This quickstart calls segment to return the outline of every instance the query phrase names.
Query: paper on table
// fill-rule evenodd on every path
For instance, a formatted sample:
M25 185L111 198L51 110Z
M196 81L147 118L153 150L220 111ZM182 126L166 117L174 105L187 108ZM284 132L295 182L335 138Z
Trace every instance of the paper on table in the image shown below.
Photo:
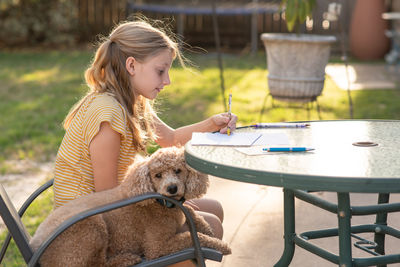
M243 153L247 155L262 155L269 154L269 152L265 151L263 151L263 148L268 147L274 146L289 145L289 139L287 135L283 133L263 133L261 137L256 140L251 147L236 148L236 150Z
M284 133L263 133L261 137L256 140L257 141L252 144L255 145L271 146L278 145L287 145L289 144L289 140L288 136Z
M263 134L254 132L247 132L243 133L239 132L235 132L230 135L217 133L205 133L195 132L192 134L191 145L203 145L226 146L250 146Z
M250 146L252 147L248 147L234 148L238 151L247 155L253 156L254 155L262 155L271 154L271 153L267 151L263 151L263 148L266 146Z

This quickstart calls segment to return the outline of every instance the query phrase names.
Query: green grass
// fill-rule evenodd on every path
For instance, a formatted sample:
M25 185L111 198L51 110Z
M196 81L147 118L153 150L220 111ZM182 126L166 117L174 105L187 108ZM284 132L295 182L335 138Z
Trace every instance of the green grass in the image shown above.
M54 52L42 53L28 52L20 53L0 53L0 115L0 162L6 159L23 159L48 160L54 155L63 134L63 130L61 126L63 119L73 103L82 95L85 89L82 78L82 73L90 59L90 53L74 52Z
M91 59L91 52L86 51L54 52L20 52L0 53L0 174L9 173L13 169L7 159L29 159L39 161L48 161L53 159L64 134L61 124L69 109L86 91L83 74ZM192 72L177 66L170 71L172 84L164 89L156 102L159 115L171 127L177 127L202 120L213 114L224 111L223 99L221 93L217 58L215 54L189 55L189 59L199 66ZM266 77L267 73L265 59L265 54L261 52L257 56L223 55L226 96L232 88L233 98L232 111L239 116L238 125L244 125L259 122L261 110L268 91ZM380 90L353 91L354 119L400 119L400 90ZM339 89L331 79L327 77L323 94L318 99L321 109L322 119L350 119L349 114L347 92ZM279 103L279 107L271 109L271 98L265 103L265 111L261 120L267 122L310 120L319 119L315 106L312 110L291 108L287 103ZM28 210L27 219L28 229L32 233L51 208L52 195L48 193L33 208ZM4 266L24 266L15 247L8 252ZM2 233L0 240L5 239Z
M70 107L87 91L82 74L90 62L92 54L88 51L83 52L77 51L68 52L53 51L51 52L22 52L0 53L0 136L0 171L5 174L9 170L3 162L7 159L31 159L41 161L47 161L53 159L64 133L61 124ZM192 72L178 66L171 70L172 84L158 96L157 105L160 117L173 127L176 127L201 120L213 114L224 111L223 99L221 95L219 71L216 54L199 54L188 56L198 67ZM264 53L260 52L257 56L223 55L226 95L231 88L233 93L233 110L239 117L239 126L260 121L260 114L268 89L266 78L267 73ZM370 90L352 92L355 113L353 118L370 119L400 119L400 106L396 104L400 99L400 90ZM319 98L322 119L344 119L349 118L347 93L339 88L327 77L323 95ZM315 108L309 110L291 108L287 103L281 103L278 108L271 108L271 98L265 104L266 109L261 120L274 122L279 121L312 120L319 118Z

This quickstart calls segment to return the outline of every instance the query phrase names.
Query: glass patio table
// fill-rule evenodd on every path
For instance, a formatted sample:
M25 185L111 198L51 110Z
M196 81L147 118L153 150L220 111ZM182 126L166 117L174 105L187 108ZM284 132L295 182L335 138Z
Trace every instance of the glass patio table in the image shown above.
M400 203L389 203L390 193L400 193L400 121L386 120L339 120L337 121L311 121L308 128L252 129L241 129L237 131L259 131L265 133L281 132L288 136L291 146L312 147L316 150L304 152L271 152L264 155L251 156L237 151L234 147L220 146L193 146L189 141L185 147L185 157L188 164L199 171L222 178L244 182L283 188L284 206L284 238L285 246L282 256L275 266L288 266L292 259L296 245L301 247L342 267L353 266L369 266L373 265L384 266L390 263L400 262L400 254L385 255L385 234L400 239L400 231L387 225L387 213L400 211ZM295 234L295 197L338 215L338 227ZM351 206L350 194L354 193L378 193L378 203L373 205ZM339 242L339 256L310 242L311 239L338 236ZM351 216L376 214L376 223L351 226ZM353 245L373 255L369 257L352 258L351 236L361 240ZM328 191L337 193L337 203L329 202L312 194L312 191ZM374 233L374 241L368 241L356 235L367 232Z

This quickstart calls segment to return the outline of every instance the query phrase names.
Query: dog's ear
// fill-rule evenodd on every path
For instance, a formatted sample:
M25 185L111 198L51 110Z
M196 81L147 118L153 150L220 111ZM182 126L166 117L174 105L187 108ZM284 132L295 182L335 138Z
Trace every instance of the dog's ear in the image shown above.
M146 159L139 162L137 162L131 165L121 186L123 193L126 197L131 197L155 191L151 181L149 167L148 168L149 160L150 159Z
M197 171L186 164L186 167L188 171L188 175L186 183L186 187L185 198L188 199L198 198L204 195L207 191L208 185L209 187L209 182L208 175Z

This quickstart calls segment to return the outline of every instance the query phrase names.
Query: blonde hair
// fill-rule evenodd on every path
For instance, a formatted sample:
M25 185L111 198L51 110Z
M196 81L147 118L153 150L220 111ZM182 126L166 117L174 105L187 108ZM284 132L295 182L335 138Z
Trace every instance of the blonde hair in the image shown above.
M73 107L67 116L64 122L64 128L67 129L78 110L89 96L98 93L108 93L115 97L118 102L124 107L128 116L128 124L132 131L133 135L133 144L138 151L145 152L146 143L151 138L155 138L153 126L153 115L154 113L151 101L141 96L135 96L129 80L129 74L125 66L127 57L133 57L139 62L144 62L149 58L157 55L166 49L170 50L174 58L177 57L182 65L184 65L183 58L179 51L177 42L174 41L163 31L154 27L146 21L141 20L139 21L125 22L118 25L113 29L108 37L103 37L90 67L86 70L85 75L86 82L90 89L86 96Z

